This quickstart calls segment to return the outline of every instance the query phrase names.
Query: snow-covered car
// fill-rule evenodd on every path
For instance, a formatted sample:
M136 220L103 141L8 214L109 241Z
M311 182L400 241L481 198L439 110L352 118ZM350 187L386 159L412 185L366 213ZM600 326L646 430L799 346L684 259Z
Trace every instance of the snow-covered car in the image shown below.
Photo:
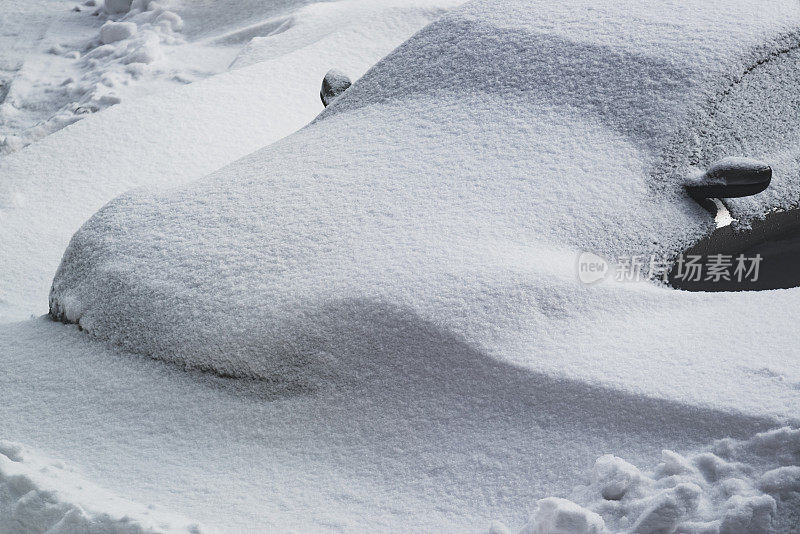
M363 314L399 313L481 341L499 325L529 315L531 299L543 291L564 292L546 281L551 258L586 251L608 256L675 257L714 229L714 219L687 195L685 186L718 161L730 156L755 158L771 165L775 173L767 192L726 202L731 213L743 226L773 210L794 208L800 195L800 152L795 150L800 122L799 9L792 2L773 2L756 7L747 2L690 2L680 7L572 2L557 6L509 2L475 2L428 27L377 65L305 129L198 182L171 191L130 193L107 205L76 234L54 279L50 314L134 350L234 375L279 376L285 364L297 371L318 361L309 351L332 331L361 324ZM503 295L516 286L519 300Z
M579 283L575 264L582 252L604 258L660 260L667 267L716 229L715 219L686 190L715 163L730 157L751 158L771 166L771 185L759 194L725 201L729 212L742 227L776 210L793 210L800 195L800 5L794 1L690 0L682 2L477 0L444 16L391 53L336 99L309 126L198 181L169 190L137 190L110 202L74 235L53 282L49 312L54 319L77 324L93 336L137 353L226 376L261 379L282 393L358 386L392 366L410 373L438 365L454 375L497 362L639 389L682 402L710 383L728 383L716 359L695 362L694 354L724 354L732 367L759 366L790 373L785 358L797 346L788 332L800 293L692 294L649 283ZM647 374L661 354L668 361L692 361L692 376L681 376L682 386ZM770 400L738 383L733 394L743 406L775 401L772 413L797 416L791 396ZM764 325L753 331L748 312L718 322L714 318L731 309L758 310ZM712 507L696 512L703 521L718 516Z

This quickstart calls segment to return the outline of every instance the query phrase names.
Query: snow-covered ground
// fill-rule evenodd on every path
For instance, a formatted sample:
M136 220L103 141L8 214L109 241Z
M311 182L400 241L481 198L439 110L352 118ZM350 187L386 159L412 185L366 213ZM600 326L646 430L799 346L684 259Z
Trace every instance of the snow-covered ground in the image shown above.
M135 0L129 14L73 2L43 0L18 4L0 14L0 70L7 96L0 115L0 359L0 532L454 532L750 534L800 532L800 361L797 351L798 289L750 294L686 294L645 282L580 285L574 272L578 253L663 253L690 242L711 228L712 218L681 195L675 169L693 168L721 150L702 125L731 120L743 152L760 142L747 118L730 111L752 65L767 65L786 83L800 33L800 10L789 1L717 0L646 6L638 2L479 0L459 9L459 0L147 2ZM320 80L331 67L361 79L318 118ZM792 151L775 147L777 191L794 192ZM797 130L788 114L777 129L790 146ZM36 316L46 313L53 275L52 311L71 325ZM450 11L371 69L375 63L431 21Z
M58 459L117 498L158 505L157 512L183 515L205 526L235 532L270 530L304 532L333 531L486 532L494 519L518 530L539 499L552 495L571 497L586 505L596 504L597 494L572 496L574 487L590 482L596 458L612 452L645 470L657 467L664 448L684 453L712 451L713 440L729 437L746 440L779 424L765 414L742 414L731 408L734 399L716 409L657 399L492 361L466 347L455 347L433 365L414 344L362 382L314 391L276 387L269 383L222 378L119 352L87 337L75 327L39 319L0 327L0 342L6 349L0 383L5 399L0 408L5 438L37 447L40 456ZM797 465L797 442L781 449L787 457L778 460L770 450L747 463L758 467L747 475L751 481L778 465ZM652 503L668 482L654 488L643 478L631 508L639 515L645 503ZM705 490L712 482L701 482L705 498L719 503L718 486ZM0 465L0 478L8 479L6 463ZM687 467L686 482L699 480ZM36 488L50 490L45 477ZM143 522L134 507L127 514ZM655 367L652 379L665 376Z

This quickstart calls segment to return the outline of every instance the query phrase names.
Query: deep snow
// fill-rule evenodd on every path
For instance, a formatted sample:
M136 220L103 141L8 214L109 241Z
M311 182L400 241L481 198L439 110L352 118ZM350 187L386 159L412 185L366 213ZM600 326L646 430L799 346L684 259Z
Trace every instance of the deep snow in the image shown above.
M68 127L18 152L0 158L0 269L0 319L18 319L45 312L52 278L71 236L91 214L115 196L136 186L169 186L197 178L299 129L323 109L318 94L322 77L333 66L344 70L354 79L437 14L455 3L451 0L414 5L392 1L357 3L311 4L295 14L289 29L261 44L237 45L239 53L235 69L204 81L126 101ZM209 18L211 28L196 38L201 40L232 32L227 24L215 30L216 17ZM270 43L274 44L270 58L252 59ZM287 43L276 42L279 37L287 38Z
M320 110L319 82L328 68L338 67L355 79L396 42L453 3L318 3L256 22L240 14L219 19L215 30L188 29L199 11L184 13L185 34L211 48L245 45L229 72L195 84L116 105L1 160L4 170L1 241L7 317L41 309L48 279L69 234L100 204L135 184L183 186L130 192L107 205L76 233L54 282L53 313L84 328L38 319L0 326L3 438L26 445L4 445L0 466L0 507L16 506L46 527L80 505L83 520L119 527L120 514L92 507L71 489L79 478L146 530L148 503L159 503L158 517L180 529L195 521L220 530L486 532L622 532L757 532L769 516L777 533L797 530L798 441L793 425L798 426L797 290L744 295L685 294L647 284L578 285L574 271L578 253L670 253L708 230L714 221L681 192L682 179L708 164L717 142L703 137L703 125L731 120L747 150L774 148L749 118L719 111L747 95L748 68L763 60L789 81L800 10L794 3L696 2L572 2L556 5L508 0L472 2L423 31L366 74L311 125L200 180L192 180L300 127ZM13 468L58 511L50 513L10 490ZM47 456L76 467L66 479L32 476ZM788 198L796 185L787 179L792 157L786 154L776 182ZM745 219L784 200L774 196L737 213ZM778 133L794 135L789 114ZM265 99L263 86L274 81L277 93Z
M49 534L104 533L136 533L179 532L197 534L207 530L195 523L168 513L161 512L153 505L146 506L121 499L82 478L80 474L59 460L50 459L40 455L21 444L0 440L0 533L45 532Z
M576 485L590 483L596 458L613 452L646 471L658 465L664 448L687 454L710 451L714 440L730 436L743 441L778 424L771 416L737 413L735 397L713 409L653 398L500 362L443 338L433 360L428 347L400 337L394 356L358 383L341 383L316 391L276 387L271 383L227 379L186 370L117 351L70 326L41 319L0 327L2 368L0 386L6 401L0 405L5 439L35 444L44 455L81 468L80 478L92 480L117 498L157 504L158 508L228 532L272 530L303 532L336 531L487 532L493 520L519 531L539 499L552 495L571 498L586 506L600 503L595 494L572 495ZM761 474L777 463L798 465L790 447L783 447L780 461L768 449L744 460ZM660 365L651 367L651 383L669 376ZM653 500L659 492L643 484L637 491ZM677 389L683 387L679 375L669 382ZM622 503L635 511L643 503ZM740 384L751 375L741 370Z

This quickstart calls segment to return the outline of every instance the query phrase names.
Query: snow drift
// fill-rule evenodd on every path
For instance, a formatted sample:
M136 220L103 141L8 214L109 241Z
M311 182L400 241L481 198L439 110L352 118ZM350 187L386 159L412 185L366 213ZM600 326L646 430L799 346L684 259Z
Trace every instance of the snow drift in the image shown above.
M23 445L6 441L0 441L0 532L22 534L73 534L82 533L127 534L170 533L200 534L209 530L178 516L161 511L152 506L146 507L122 499L83 479L77 472L60 461L49 459L32 451Z
M122 353L81 333L77 327L40 319L0 327L0 362L6 371L0 377L5 402L0 407L6 437L31 443L80 468L93 480L122 497L145 504L152 503L226 532L273 531L324 532L336 531L485 533L491 519L500 520L514 530L522 527L538 499L552 495L568 497L585 507L600 497L582 500L570 493L578 482L589 481L596 458L609 451L644 469L658 463L662 448L690 457L694 451L709 451L709 442L729 435L743 441L776 425L773 417L736 414L753 400L753 393L740 387L750 383L771 397L781 392L768 381L719 359L697 364L677 361L677 369L666 368L654 349L647 365L653 382L687 394L683 402L671 402L580 380L566 379L522 365L498 361L451 337L436 334L435 325L403 324L401 316L386 314L375 323L394 326L379 340L369 331L338 339L334 354L354 351L358 342L364 363L348 381L332 381L315 391L289 384L282 388L269 381L222 378L210 373L185 372L163 362ZM618 357L622 373L635 375L641 389L655 391L636 366L639 354L629 360ZM699 407L716 387L733 395L722 410ZM706 365L727 370L719 380L702 375ZM737 460L767 471L772 468L739 456ZM791 466L791 448L783 444L781 454Z

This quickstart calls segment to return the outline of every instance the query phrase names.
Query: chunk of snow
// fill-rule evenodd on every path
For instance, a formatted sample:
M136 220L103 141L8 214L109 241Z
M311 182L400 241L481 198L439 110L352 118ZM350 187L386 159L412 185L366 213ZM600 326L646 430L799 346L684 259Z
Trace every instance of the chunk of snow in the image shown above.
M137 30L136 24L129 22L119 22L107 21L100 29L100 39L103 44L109 44L129 38L135 34Z
M739 475L743 472L747 472L748 466L734 464L726 461L711 452L695 455L693 462L697 469L708 481L713 482L726 478Z
M735 495L729 499L726 505L727 509L722 519L719 532L723 534L768 534L777 509L775 499L768 495L749 496Z
M173 12L169 11L162 11L154 20L154 24L162 26L173 32L181 31L183 27L183 22L180 16Z
M716 442L713 449L714 453L725 458L745 457L754 453L757 457L768 458L781 464L796 465L800 462L800 428L786 427L760 433L748 440L742 441L728 438Z
M703 490L695 484L687 483L682 483L671 489L665 490L653 497L649 506L640 516L632 527L632 532L639 534L657 534L673 531L678 524L688 516L692 514L697 507Z
M122 64L134 64L136 63L150 64L160 60L165 56L159 44L156 40L152 39L143 42L133 50L122 58Z
M792 466L786 466L774 469L763 474L758 481L758 488L767 493L774 494L792 491L796 492L800 492L800 466L796 465Z
M679 475L689 473L693 473L696 469L685 457L673 451L665 450L662 453L662 464L660 467L660 474L664 476Z
M620 458L610 455L604 455L596 461L593 474L594 483L600 488L601 494L604 499L613 500L618 500L624 497L631 487L638 483L642 475L636 467Z
M536 510L527 526L519 534L602 534L604 529L603 519L597 514L583 508L571 501L559 498L549 498L538 501Z

